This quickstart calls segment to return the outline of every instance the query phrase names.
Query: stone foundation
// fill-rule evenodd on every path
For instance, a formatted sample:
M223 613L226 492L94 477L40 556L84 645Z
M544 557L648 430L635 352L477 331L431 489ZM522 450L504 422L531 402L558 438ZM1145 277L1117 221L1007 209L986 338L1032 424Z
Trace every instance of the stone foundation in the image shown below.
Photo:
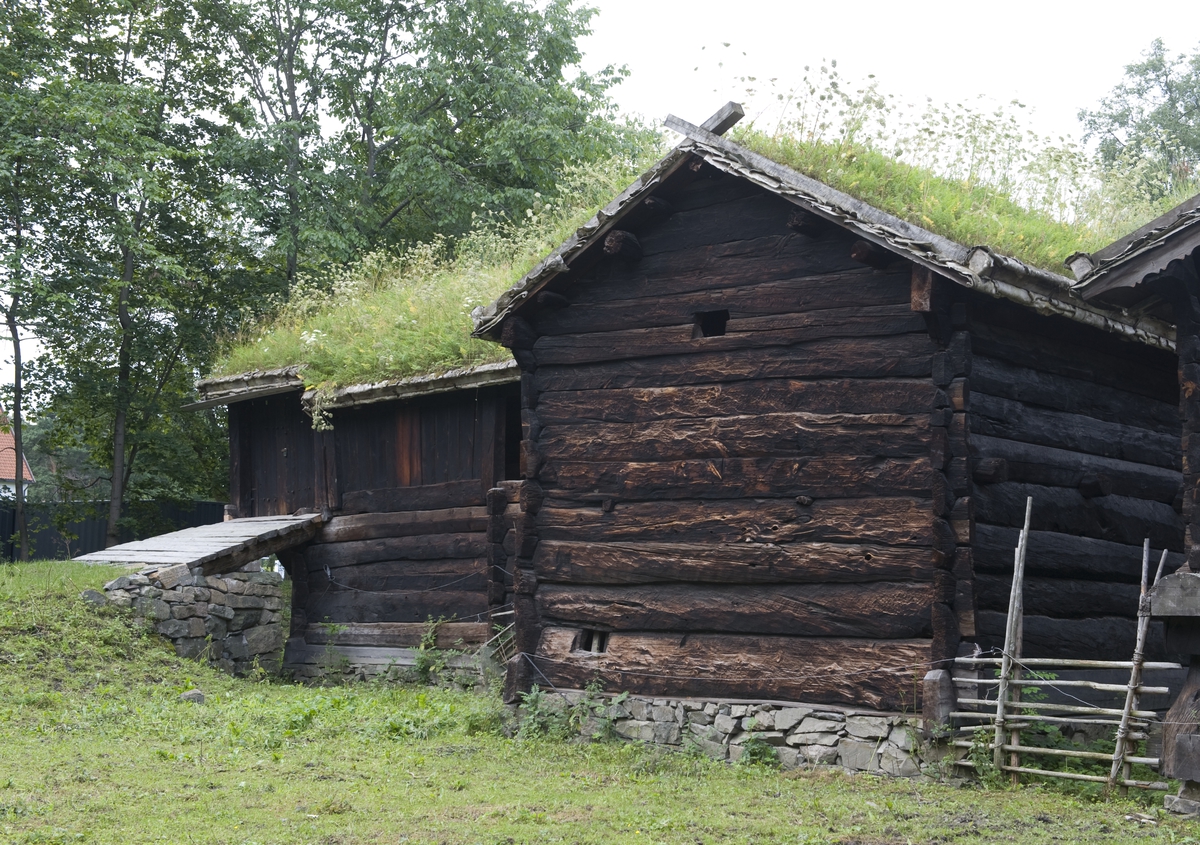
M747 741L754 738L773 747L783 768L794 769L806 765L835 765L851 771L910 777L919 775L946 753L943 748L927 746L922 739L920 718L912 715L849 710L819 705L638 698L603 695L600 700L608 704L584 726L584 734L594 734L611 724L617 735L625 739L698 750L717 759L735 761L741 758ZM585 693L565 693L574 704L584 700Z
M131 610L136 621L143 622L173 643L177 654L183 657L206 659L230 674L244 675L257 666L274 673L279 670L284 640L281 613L283 606L282 578L274 572L263 572L256 561L239 571L216 576L206 576L194 573L185 565L144 568L139 572L118 577L104 586L106 604Z

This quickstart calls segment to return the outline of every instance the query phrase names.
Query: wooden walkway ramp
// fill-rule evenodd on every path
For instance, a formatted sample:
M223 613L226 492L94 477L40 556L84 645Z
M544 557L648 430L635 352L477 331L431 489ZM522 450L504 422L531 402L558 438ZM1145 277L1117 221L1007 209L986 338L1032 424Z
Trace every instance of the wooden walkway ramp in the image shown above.
M143 540L117 545L104 550L80 556L74 560L91 563L160 566L184 565L207 576L233 571L255 560L307 542L315 535L322 521L321 514L243 518L187 529Z

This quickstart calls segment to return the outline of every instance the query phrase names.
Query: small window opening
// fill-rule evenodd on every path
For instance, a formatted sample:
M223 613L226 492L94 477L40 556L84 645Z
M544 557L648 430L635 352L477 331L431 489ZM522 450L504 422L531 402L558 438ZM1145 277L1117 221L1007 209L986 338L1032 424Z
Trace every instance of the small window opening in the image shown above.
M581 634L580 645L581 650L597 654L606 652L608 639L608 632L599 631L588 629L584 629Z
M728 310L717 310L715 311L698 312L695 316L695 321L693 333L693 339L722 336L726 335L726 329L730 314Z

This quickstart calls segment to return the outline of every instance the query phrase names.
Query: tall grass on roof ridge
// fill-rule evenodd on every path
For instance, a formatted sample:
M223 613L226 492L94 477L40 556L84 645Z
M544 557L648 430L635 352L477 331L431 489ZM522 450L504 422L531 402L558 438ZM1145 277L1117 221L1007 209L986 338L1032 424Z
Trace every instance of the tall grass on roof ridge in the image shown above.
M1088 226L1054 219L1051 215L1024 207L1009 196L991 186L943 177L925 168L899 161L881 152L859 144L800 139L786 134L764 132L751 129L736 134L737 142L758 153L891 214L965 246L985 245L1032 265L1063 274L1065 258L1077 251L1093 251L1107 244L1106 234Z
M649 149L637 160L618 158L577 166L566 172L556 197L543 198L518 222L480 208L474 230L454 243L442 238L409 247L400 254L372 253L324 278L302 278L270 315L235 338L213 369L216 376L300 365L306 386L324 389L445 372L453 369L509 360L510 352L497 344L471 338L471 309L494 300L654 162L662 150Z
M901 103L881 91L873 75L853 87L838 73L836 61L809 68L799 84L786 90L775 89L776 79L765 82L776 103L757 117L758 124L775 126L767 131L753 123L735 128L730 137L756 152L907 221L968 247L982 245L1053 272L1065 273L1064 261L1073 251L1091 252L1127 234L1200 190L1200 182L1183 182L1168 196L1150 195L1147 162L1133 159L1104 164L1093 153L1070 138L1044 136L1032 129L1028 112L1018 101L1002 104L987 99L939 105L929 101L921 107ZM761 85L753 76L741 81Z

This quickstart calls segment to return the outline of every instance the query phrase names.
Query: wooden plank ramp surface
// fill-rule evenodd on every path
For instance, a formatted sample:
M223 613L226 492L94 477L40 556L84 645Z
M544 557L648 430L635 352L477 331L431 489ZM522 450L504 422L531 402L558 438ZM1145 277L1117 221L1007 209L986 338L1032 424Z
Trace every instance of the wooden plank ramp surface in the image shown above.
M322 521L320 513L294 516L274 516L243 518L186 529L138 541L116 545L107 549L80 556L74 559L86 563L164 566L183 564L206 575L214 575L235 570L252 561L310 541L316 534Z

